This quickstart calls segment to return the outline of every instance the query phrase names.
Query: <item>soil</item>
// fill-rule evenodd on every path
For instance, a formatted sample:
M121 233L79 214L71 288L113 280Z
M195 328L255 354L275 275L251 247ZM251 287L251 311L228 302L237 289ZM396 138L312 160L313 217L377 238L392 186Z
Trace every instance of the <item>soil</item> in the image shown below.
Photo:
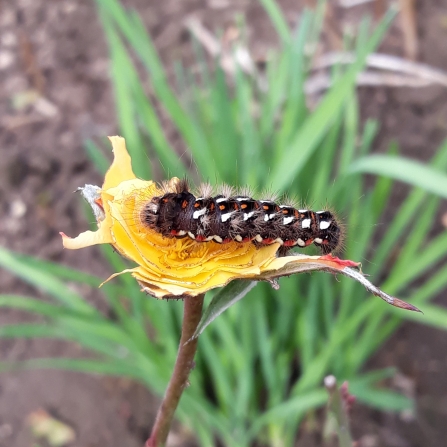
M108 54L101 26L92 0L0 0L0 7L0 184L0 244L10 249L92 271L105 278L108 272L98 252L92 249L74 253L62 250L58 230L74 235L85 229L86 224L79 200L67 200L67 193L86 183L100 184L101 180L84 153L83 140L117 133L112 91L108 70ZM158 401L140 386L126 380L55 371L29 371L1 374L0 379L0 447L20 447L35 445L26 424L27 416L41 407L76 430L76 446L141 446L153 419ZM354 433L363 446L415 447L424 446L444 446L447 435L447 338L443 332L414 324L405 324L370 362L370 367L396 366L404 383L414 392L417 399L417 419L382 413L358 407L353 416ZM277 42L274 32L258 2L251 0L130 0L125 3L136 8L147 25L164 62L170 66L174 60L189 54L189 39L184 27L184 18L191 14L200 19L210 29L223 29L234 21L236 12L246 13L251 53L260 60ZM423 160L430 158L447 134L447 91L439 87L419 89L393 89L380 87L361 89L363 118L374 117L382 122L382 130L376 144L378 150L384 150L392 139L398 141L404 154ZM443 0L416 1L419 47L418 60L447 71L447 6ZM81 355L79 346L39 340L1 340L0 344L1 360L18 360L37 357ZM36 292L5 272L1 272L1 293L35 294ZM402 37L396 22L386 42L386 50L402 56ZM333 6L333 25L356 20L363 10L357 7L347 12ZM302 2L279 1L291 24L296 23ZM26 320L26 316L18 312L1 309L0 324ZM98 296L89 292L88 299L101 306ZM172 438L171 445L182 445L182 437ZM329 37L325 45L336 47ZM43 99L35 101L36 90ZM442 296L438 302L447 303Z

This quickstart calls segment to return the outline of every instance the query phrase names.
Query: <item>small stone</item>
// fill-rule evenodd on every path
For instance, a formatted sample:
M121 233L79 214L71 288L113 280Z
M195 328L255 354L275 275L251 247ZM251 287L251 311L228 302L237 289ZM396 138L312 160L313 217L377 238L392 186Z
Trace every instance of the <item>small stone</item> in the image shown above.
M1 52L0 50L0 70L4 70L11 66L14 61L14 56L12 52L6 50L2 50Z
M27 208L25 203L20 199L16 199L11 202L10 209L10 213L11 217L15 219L19 219L25 215Z

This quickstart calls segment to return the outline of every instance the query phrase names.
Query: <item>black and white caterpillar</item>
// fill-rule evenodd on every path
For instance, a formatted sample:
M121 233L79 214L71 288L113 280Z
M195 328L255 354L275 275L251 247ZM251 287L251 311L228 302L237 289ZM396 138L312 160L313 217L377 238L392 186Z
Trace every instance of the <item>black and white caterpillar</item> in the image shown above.
M206 185L202 186L199 197L194 196L190 191L186 180L180 180L176 185L175 192L167 192L163 195L154 197L141 208L140 219L143 224L167 237L183 238L188 237L198 242L214 242L222 244L234 241L242 243L251 241L257 245L278 243L282 245L279 254L283 255L294 246L305 247L313 243L320 248L323 254L329 254L338 248L341 242L341 228L332 212L326 210L316 212L306 209L297 209L292 206L278 204L273 200L254 200L249 194L239 193L234 195L231 187L224 188L221 194L213 196L210 188Z

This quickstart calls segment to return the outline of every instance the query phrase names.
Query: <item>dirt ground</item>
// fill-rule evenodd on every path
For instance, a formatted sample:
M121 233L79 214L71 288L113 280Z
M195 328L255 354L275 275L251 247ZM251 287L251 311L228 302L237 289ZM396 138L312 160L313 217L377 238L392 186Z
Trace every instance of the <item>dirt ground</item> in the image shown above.
M107 49L92 0L0 0L0 244L10 249L83 268L106 278L108 272L98 253L94 249L74 253L62 250L58 232L62 229L69 235L78 234L86 225L79 201L66 195L85 183L101 184L101 179L87 159L83 149L83 141L87 138L116 134L116 126L112 90L109 80ZM142 445L152 421L157 402L143 388L128 381L55 371L33 371L0 375L0 447L23 447L35 445L26 426L26 416L41 407L76 430L75 446L90 447L100 446L129 447ZM447 339L446 333L413 324L405 324L370 363L370 367L395 366L415 387L418 415L416 420L358 407L353 417L354 432L364 447L386 446L399 447L444 446L447 438ZM428 159L447 135L447 91L439 87L416 89L362 88L363 116L378 118L382 124L382 131L376 143L377 150L384 149L391 140L398 140L404 154L423 160ZM189 41L183 25L186 16L192 13L212 29L223 28L234 21L235 12L244 12L247 16L251 52L259 58L277 43L273 31L262 9L256 0L130 0L125 3L137 8L151 33L166 65L187 53ZM419 45L418 60L447 71L447 3L443 0L421 0L416 2ZM39 356L80 355L79 347L56 342L28 340L0 342L1 360L20 360ZM2 293L36 294L11 275L1 271L0 281ZM402 37L397 23L387 40L387 50L402 55ZM291 23L296 23L302 1L280 1ZM0 324L24 319L25 315L1 309ZM34 101L30 88L42 92L44 100ZM172 440L171 446L182 445L181 438ZM439 301L447 304L445 296Z

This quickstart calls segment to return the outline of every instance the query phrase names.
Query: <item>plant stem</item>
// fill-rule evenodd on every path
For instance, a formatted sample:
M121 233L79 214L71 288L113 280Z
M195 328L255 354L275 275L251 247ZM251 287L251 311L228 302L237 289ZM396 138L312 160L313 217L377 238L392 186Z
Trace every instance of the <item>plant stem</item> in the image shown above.
M346 381L341 388L338 388L336 378L333 376L327 376L325 379L325 386L329 394L329 409L332 413L335 419L337 432L338 433L339 447L353 447L353 439L350 431L349 412L355 400L354 396L350 395L348 392L348 386Z
M157 414L155 422L150 437L146 442L145 447L161 447L165 445L174 415L184 389L187 387L189 374L194 365L193 361L197 346L198 339L191 340L200 321L201 317L204 298L204 294L194 297L188 297L184 299L184 310L182 328L182 333L175 365L169 384L162 402Z

